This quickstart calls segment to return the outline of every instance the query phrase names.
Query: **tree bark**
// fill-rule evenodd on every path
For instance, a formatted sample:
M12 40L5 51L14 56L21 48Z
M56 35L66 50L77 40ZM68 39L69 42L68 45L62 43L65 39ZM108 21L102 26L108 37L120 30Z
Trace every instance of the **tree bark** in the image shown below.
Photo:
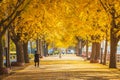
M96 43L96 51L95 49L96 52L95 57L95 61L99 62L100 50L100 48L101 44L97 42Z
M112 8L111 5L106 6L105 2L104 4L102 0L99 0L102 6L107 13L110 13L107 15L110 15L111 19L111 23L110 36L110 59L109 68L116 68L116 56L117 46L119 39L117 36L117 32L119 31L119 26L117 25L120 25L116 23L116 21L119 17L119 14L117 17L117 10L115 9L115 5L112 5ZM108 9L109 9L109 10L108 11Z
M110 35L110 59L109 68L116 68L116 56L117 46L119 39L117 36L117 31L116 33L115 29L117 26L115 20L115 14L114 10L111 14L112 18L111 24Z
M92 63L98 63L99 61L100 49L100 43L96 42L93 42L92 45L92 51L90 59L91 64Z
M11 67L10 58L10 32L8 30L8 66Z
M30 52L33 53L32 46L32 42L30 40Z
M48 45L45 40L44 45L44 56L46 57L48 54Z
M82 50L83 44L82 40L79 40L79 47L78 45L79 49L79 54L81 57L82 53Z
M46 43L46 54L48 57L48 45L50 44Z
M94 41L92 44L92 52L90 58L90 62L93 63L94 63L95 52L96 48L95 43Z
M2 38L0 36L0 68L3 68L4 67L3 62L3 49Z
M87 61L89 59L88 54L88 40L86 40L86 55Z
M36 43L37 54L40 54L40 46L39 43L40 45L40 40L38 39L37 38Z
M28 48L28 42L24 43L23 44L24 57L25 63L29 63L31 61L29 61Z
M80 53L79 48L79 41L76 45L76 56L79 56L79 51Z
M106 65L107 54L107 50L108 42L106 38L105 45L105 49L104 54L103 65Z
M109 68L116 68L116 56L117 46L119 39L118 40L113 32L113 29L111 29L111 30L110 34L111 32L110 37L111 37L110 42L110 59Z
M78 43L76 45L76 54L77 56L81 56L82 54L82 49L83 45L82 44L82 40L79 40L78 38Z
M15 41L16 49L17 59L17 63L23 64L24 66L24 56L23 47L23 43L20 41L16 42Z
M42 49L44 49L42 40L40 40L40 45L39 43L40 47L40 56L42 59L44 52L44 50Z

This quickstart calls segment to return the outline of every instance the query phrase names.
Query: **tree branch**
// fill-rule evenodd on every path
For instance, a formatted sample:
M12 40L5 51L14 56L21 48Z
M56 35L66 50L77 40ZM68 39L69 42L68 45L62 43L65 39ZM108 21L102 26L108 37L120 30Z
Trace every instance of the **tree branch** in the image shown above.
M2 33L1 31L1 35L4 35L6 31L9 27L9 26L15 19L20 13L21 12L16 12L16 15L12 18L14 19L11 19L9 23L5 26L4 27Z
M107 13L107 8L106 8L101 0L99 0L102 6Z
M107 14L108 12L107 8L109 8L106 3L105 5L102 1L103 0L99 0L102 6L106 12ZM105 6L106 4L106 8ZM110 14L110 11L109 12Z
M120 15L119 15L115 17L115 19L120 18Z
M28 3L26 3L26 5L22 9L16 12L15 10L15 13L14 13L15 15L11 17L12 18L6 26L4 26L3 31L1 32L1 35L4 35L4 34L11 24L16 19L17 16L19 16L23 10L27 7L27 5L30 3L31 0L28 1ZM24 2L24 0L23 1ZM13 17L13 18L12 17Z
M5 19L3 19L0 21L0 25L4 24L4 23L10 19L15 13L19 7L23 4L24 0L22 1L20 1L22 2L18 4L18 1L15 8L11 14Z

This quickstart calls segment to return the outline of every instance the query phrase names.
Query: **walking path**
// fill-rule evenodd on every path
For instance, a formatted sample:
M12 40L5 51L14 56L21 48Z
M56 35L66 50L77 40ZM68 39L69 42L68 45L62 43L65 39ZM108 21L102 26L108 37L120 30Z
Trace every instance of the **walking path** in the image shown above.
M29 66L23 70L21 70L12 75L7 77L4 79L2 80L120 80L120 71L117 69L108 69L108 67L100 64L92 64L87 61L84 61L81 57L77 57L74 55L62 55L62 56L61 60L57 55L55 56L46 57L42 59L41 60L40 67L34 67L34 65L32 62L30 66Z

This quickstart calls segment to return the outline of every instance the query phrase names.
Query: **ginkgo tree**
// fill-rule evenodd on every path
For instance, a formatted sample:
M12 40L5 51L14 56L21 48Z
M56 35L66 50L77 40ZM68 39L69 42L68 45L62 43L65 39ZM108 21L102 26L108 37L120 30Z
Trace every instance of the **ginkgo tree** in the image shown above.
M17 38L21 45L23 41L27 42L30 40L34 40L39 39L44 40L49 44L55 43L55 46L60 47L67 47L71 45L76 45L74 44L79 43L79 40L84 41L88 40L93 43L93 47L91 57L91 62L95 62L99 60L98 59L100 52L100 42L104 40L110 34L106 35L106 32L111 32L110 36L111 44L111 52L110 67L116 67L116 59L115 55L118 41L119 41L119 22L120 24L119 0L106 0L108 1L100 0L92 0L94 1L86 0L75 0L77 1L71 0L22 0L18 0L18 2L13 0L3 0L5 1L0 2L1 9L0 22L0 42L2 39L2 37L6 31L9 27L7 26L11 26L11 27L15 33L13 33L17 36L11 35ZM20 62L24 62L24 58L25 57L21 58ZM17 55L19 56L23 56L23 54L21 53ZM2 66L3 61L0 61L1 68ZM2 53L2 45L1 47L0 52L1 53ZM97 49L99 53L94 53ZM0 59L4 60L3 59L1 54ZM77 43L76 37L77 37L78 41ZM14 6L11 5L15 5L15 9ZM99 46L98 48L95 46ZM12 24L12 25L9 24L13 23Z
M29 40L32 39L32 40L36 39L40 37L42 33L42 29L43 30L41 25L43 20L42 17L44 10L38 11L39 10L43 8L41 6L42 4L39 5L38 2L40 3L40 1L36 0L32 1L31 1L24 11L20 14L22 15L19 15L11 25L11 37L16 46L17 62L17 64L22 64L23 66L24 60L27 64L29 61L29 59L27 49L27 45ZM32 13L34 10L35 13L34 14ZM31 11L32 9L33 11ZM35 4L32 4L33 3Z
M120 6L119 8L120 4L120 1L118 0L110 0L106 1L102 0L99 0L100 6L101 8L102 6L102 8L106 13L109 18L110 32L110 62L109 67L112 68L116 68L116 56L117 46L119 39L120 35L119 37L118 33L120 29L119 30L120 16Z
M29 4L30 0L2 0L0 3L0 68L3 68L4 67L3 62L3 45L2 41L3 37L4 36L6 31L7 31L10 26L10 25L15 19L18 15L20 15L21 12L25 9L28 4Z

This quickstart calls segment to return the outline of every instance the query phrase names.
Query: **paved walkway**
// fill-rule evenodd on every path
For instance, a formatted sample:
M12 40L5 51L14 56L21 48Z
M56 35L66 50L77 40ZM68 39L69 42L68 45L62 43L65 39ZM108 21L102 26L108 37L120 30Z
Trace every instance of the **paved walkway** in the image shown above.
M106 66L104 66L100 64L91 64L87 61L84 61L82 58L78 57L74 56L76 55L63 55L61 59L56 56L48 57L41 59L41 62L40 67L35 68L33 64L32 64L23 70L19 71L12 75L4 79L5 80L120 80L120 71L119 71L116 69L108 69L108 67Z

